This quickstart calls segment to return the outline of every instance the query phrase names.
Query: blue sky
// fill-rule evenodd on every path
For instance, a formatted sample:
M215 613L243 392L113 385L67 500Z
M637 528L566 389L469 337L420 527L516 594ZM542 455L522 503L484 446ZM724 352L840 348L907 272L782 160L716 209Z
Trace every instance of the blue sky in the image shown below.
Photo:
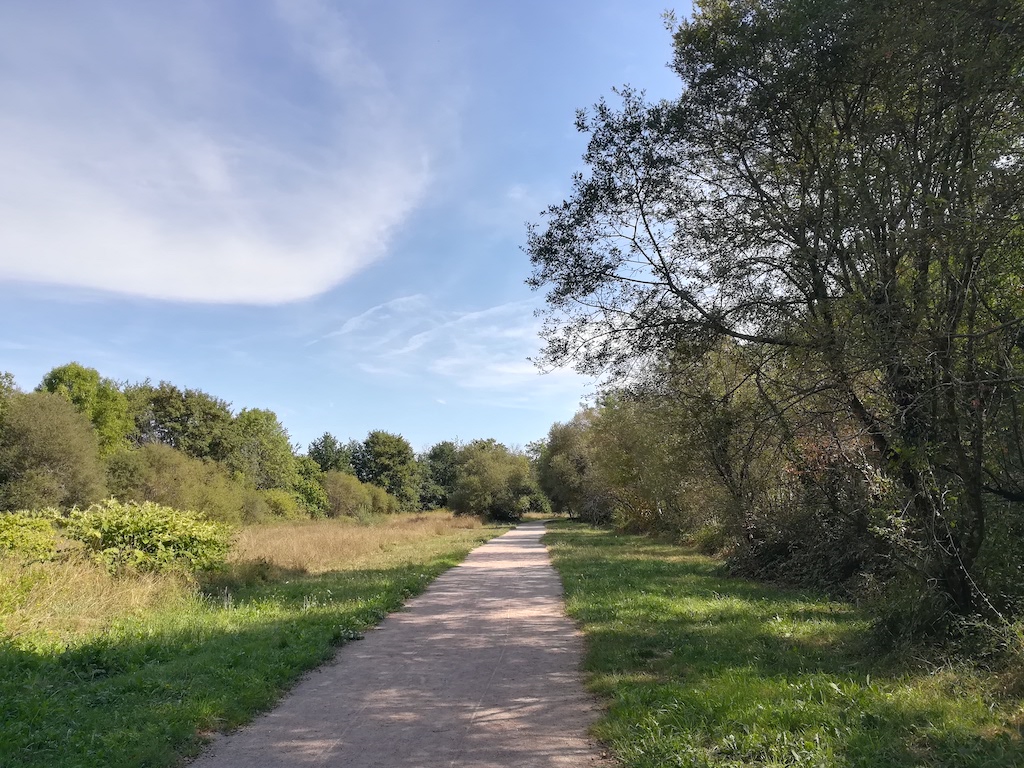
M0 366L30 390L51 367L76 360L120 381L165 380L224 398L235 407L271 407L301 446L327 430L346 440L379 428L402 433L420 450L442 439L489 437L520 445L544 435L552 422L569 419L594 386L570 370L539 374L527 358L537 351L540 296L526 287L525 223L564 197L585 145L573 127L574 113L626 82L659 97L673 94L669 38L661 22L664 0L471 2L467 0L279 0L187 0L171 3L38 0L0 5L0 330Z

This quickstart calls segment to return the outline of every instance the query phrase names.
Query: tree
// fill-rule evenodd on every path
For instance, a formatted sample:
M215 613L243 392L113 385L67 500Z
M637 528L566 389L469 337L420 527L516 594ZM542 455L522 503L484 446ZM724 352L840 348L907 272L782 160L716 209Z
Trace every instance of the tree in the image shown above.
M1023 453L1019 425L1024 323L1021 215L1024 211L1024 6L1014 0L862 2L858 0L714 0L674 28L674 67L685 87L679 99L652 105L627 88L618 111L603 102L577 122L591 137L585 158L590 174L576 176L571 199L548 210L546 226L532 228L527 249L535 266L531 284L548 287L547 362L575 361L581 369L624 371L649 354L666 355L683 344L689 354L704 355L726 338L761 350L760 386L783 429L791 404L810 399L824 413L848 465L860 468L875 525L893 558L946 600L941 609L967 614L981 607L978 563L989 515L1003 500L1024 501ZM800 372L786 384L777 375Z
M126 445L128 436L133 431L133 423L128 410L128 400L115 381L102 377L96 369L86 367L76 362L53 368L43 378L36 390L58 394L73 404L79 412L87 416L96 430L102 455L107 455Z
M507 447L491 439L474 441L460 449L457 479L450 500L451 507L456 514L475 514L494 521L515 522L528 512L543 512L549 509L547 501L533 477L529 461L525 454L511 452Z
M97 438L89 420L63 397L45 392L27 394L15 393L9 397L0 428L0 510L35 509L51 506L86 505L102 498L104 491L104 474L99 458Z
M134 438L139 444L156 442L171 446L195 458L225 461L236 450L237 440L233 415L227 402L195 389L182 390L167 381L153 387L148 381L125 388L136 427Z
M235 419L233 432L237 441L235 450L228 458L228 466L245 477L259 489L292 489L300 479L288 432L283 426L274 412L266 409L242 409Z
M352 460L354 443L343 444L330 433L325 432L322 436L311 442L307 450L308 456L318 464L323 472L334 471L353 473Z
M440 508L447 507L456 483L458 472L458 458L459 448L454 441L442 441L433 446L418 459L422 469L422 476L420 494L421 504L426 508Z
M413 508L418 504L418 489L419 471L411 445L400 435L377 430L370 432L365 440L353 454L352 462L356 475L361 482L372 484L382 488L400 500L403 506L408 509Z

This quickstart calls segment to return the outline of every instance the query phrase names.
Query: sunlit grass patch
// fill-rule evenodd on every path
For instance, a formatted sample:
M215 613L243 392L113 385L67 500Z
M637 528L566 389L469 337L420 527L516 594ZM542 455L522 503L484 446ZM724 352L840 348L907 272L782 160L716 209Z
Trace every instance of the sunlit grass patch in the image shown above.
M871 656L865 641L868 619L848 604L727 577L717 562L669 544L566 525L546 537L565 585L569 612L581 623L589 644L586 666L593 689L609 698L609 711L596 730L628 767L682 766L1021 766L1024 760L1020 726L1024 712L1020 701L994 697L985 676L971 669L911 670Z

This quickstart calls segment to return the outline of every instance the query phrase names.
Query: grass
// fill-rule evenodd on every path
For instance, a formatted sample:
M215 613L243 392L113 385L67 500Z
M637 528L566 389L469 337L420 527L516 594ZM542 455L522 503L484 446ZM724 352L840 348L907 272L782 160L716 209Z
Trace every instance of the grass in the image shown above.
M871 657L866 644L867 618L848 604L726 577L717 562L673 545L561 524L546 539L565 584L568 612L580 623L587 639L586 669L592 689L608 699L609 709L594 731L626 765L636 768L774 766L854 767L921 766L1007 767L1024 765L1024 708L1020 701L993 694L992 680L970 667L927 669Z
M114 577L88 563L73 561L25 565L9 559L0 561L0 766L130 767L176 765L199 750L209 735L236 727L272 705L303 673L330 658L337 646L356 638L480 543L502 531L439 513L397 516L363 525L338 521L260 526L242 532L229 569L199 585L178 575Z

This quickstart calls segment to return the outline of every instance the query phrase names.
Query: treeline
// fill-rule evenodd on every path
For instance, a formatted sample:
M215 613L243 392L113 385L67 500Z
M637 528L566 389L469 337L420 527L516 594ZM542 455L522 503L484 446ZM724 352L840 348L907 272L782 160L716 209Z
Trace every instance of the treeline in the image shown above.
M603 373L619 384L596 407L553 429L541 458L541 475L557 506L593 520L611 520L626 528L690 537L725 553L738 573L840 589L873 599L880 625L894 635L945 637L951 626L1011 627L1024 613L1024 94L1024 6L1012 0L900 0L880 4L853 0L727 0L699 4L690 20L669 19L679 96L655 103L629 88L579 115L578 128L589 136L585 172L574 176L572 194L530 231L531 285L547 290L546 363Z
M10 374L0 374L0 511L83 507L108 497L199 512L211 519L231 523L254 523L272 520L385 514L405 510L447 507L459 513L480 515L497 520L516 520L525 512L547 508L526 456L492 440L476 440L465 445L443 440L418 457L404 437L384 431L371 431L363 441L342 442L328 432L301 451L273 411L250 407L234 412L228 402L196 389L182 389L168 382L119 383L75 362L52 369L32 392L20 392Z

